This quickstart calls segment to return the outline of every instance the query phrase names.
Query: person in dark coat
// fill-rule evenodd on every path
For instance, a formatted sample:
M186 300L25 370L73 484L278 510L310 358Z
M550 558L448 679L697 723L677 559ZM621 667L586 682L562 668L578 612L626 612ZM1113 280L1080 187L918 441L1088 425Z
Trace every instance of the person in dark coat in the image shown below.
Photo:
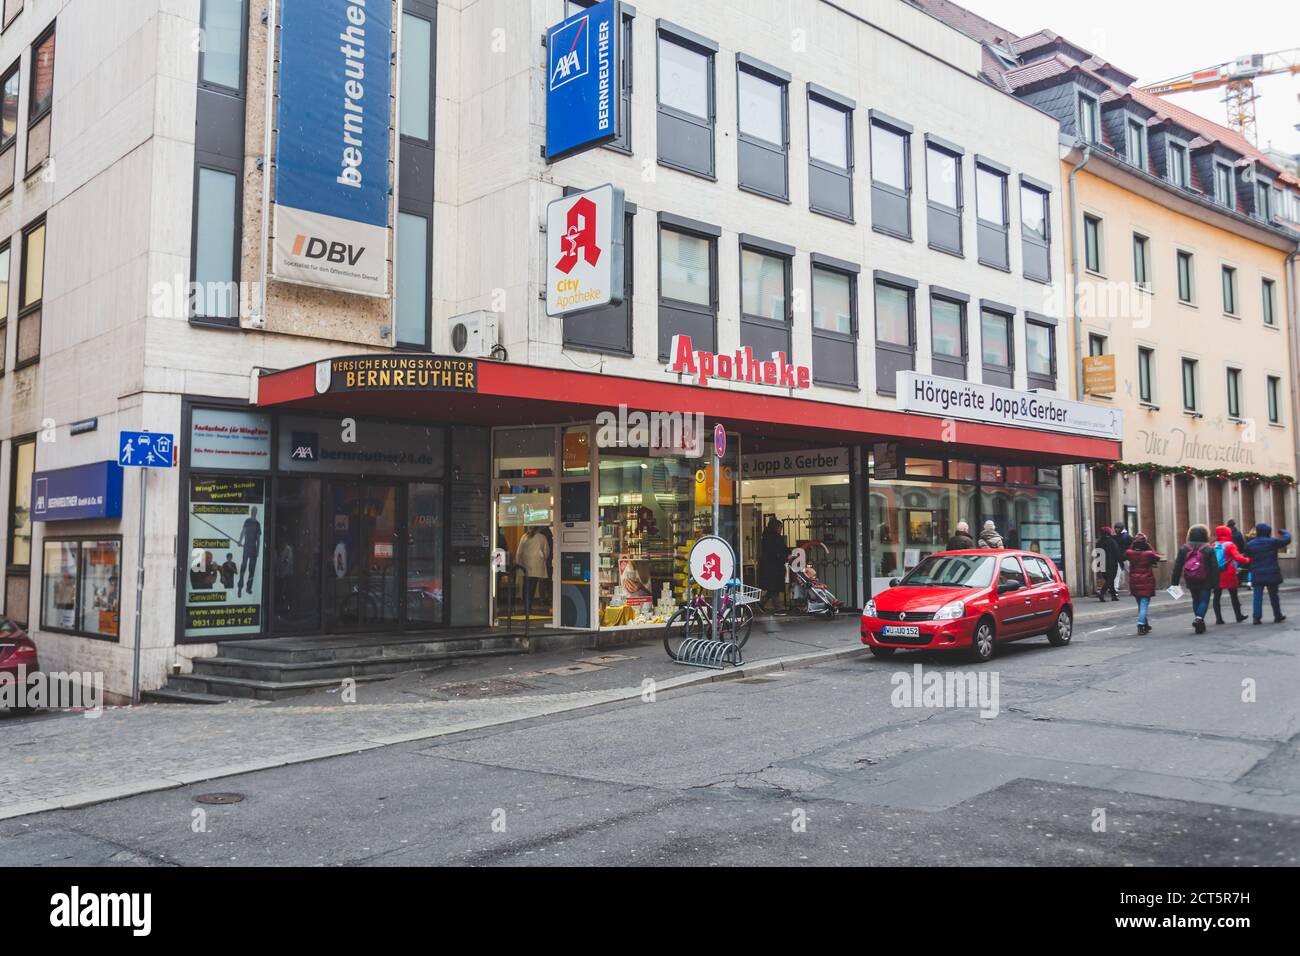
M1196 524L1189 529L1187 541L1179 548L1171 578L1171 586L1178 586L1189 558L1194 552L1199 552L1203 575L1198 581L1187 580L1186 584L1191 594L1194 619L1193 623L1194 631L1199 634L1206 631L1204 619L1214 586L1218 579L1218 570L1213 548L1209 543L1209 531L1206 525Z
M1132 547L1133 537L1124 524L1117 524L1113 530L1113 535L1116 541L1116 547L1118 555L1118 564L1116 580L1116 589L1123 587L1124 576L1123 572L1127 566L1126 552Z
M1102 565L1101 572L1103 580L1098 594L1099 600L1104 603L1108 594L1116 601L1120 600L1115 587L1115 581L1119 565L1119 552L1117 543L1109 526L1104 526L1101 531L1096 543L1096 548L1102 552Z
M1291 541L1291 534L1285 529L1280 529L1280 537L1273 537L1271 525L1261 522L1256 525L1256 536L1246 543L1245 553L1251 564L1251 580L1253 588L1253 624L1260 624L1262 619L1264 591L1268 591L1275 623L1285 620L1285 615L1281 612L1278 589L1283 579L1278 559L1278 552L1288 547Z
M777 597L783 598L789 547L785 538L781 521L773 514L768 519L760 542L759 571L759 586L764 592L764 596L759 605L760 609L766 609L769 600L773 601L772 611L776 610L775 606Z
M1230 529L1233 543L1240 553L1245 553L1246 539L1244 535L1238 527L1235 519L1228 519L1225 524ZM1241 586L1249 587L1249 567L1243 565L1239 570L1239 581Z
M1249 566L1250 560L1241 553L1232 539L1232 529L1225 525L1215 528L1215 551L1218 576L1213 594L1213 606L1217 625L1223 624L1221 605L1222 594L1227 591L1230 597L1235 617L1238 624L1246 619L1246 615L1242 613L1238 593L1239 581L1238 566Z
M959 521L956 526L955 532L949 539L946 546L946 550L962 550L975 548L975 541L970 532L968 523L965 521Z
M1130 570L1129 579L1129 589L1138 606L1138 616L1137 627L1139 635L1146 635L1152 630L1148 622L1148 609L1156 587L1154 572L1154 564L1165 559L1152 549L1145 534L1139 533L1133 538L1131 547L1125 552L1125 558L1128 562Z

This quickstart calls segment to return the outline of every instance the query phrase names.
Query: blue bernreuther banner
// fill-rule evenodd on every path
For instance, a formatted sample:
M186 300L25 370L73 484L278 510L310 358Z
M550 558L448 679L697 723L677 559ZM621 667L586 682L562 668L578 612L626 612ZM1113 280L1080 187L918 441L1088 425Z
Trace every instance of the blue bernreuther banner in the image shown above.
M610 141L618 135L621 57L620 0L604 0L556 24L548 31L547 130L546 159L550 161Z
M274 201L275 223L273 274L285 280L374 296L387 296L391 65L393 20L391 0L281 0Z
M120 517L122 504L122 468L112 460L61 469L34 472L32 491L32 519L38 521L49 521Z

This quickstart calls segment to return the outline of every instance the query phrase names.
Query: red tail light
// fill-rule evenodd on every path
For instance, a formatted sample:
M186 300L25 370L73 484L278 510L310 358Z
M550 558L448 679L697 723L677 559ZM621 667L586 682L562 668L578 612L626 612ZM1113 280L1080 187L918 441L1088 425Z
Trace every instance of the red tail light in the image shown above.
M35 665L37 661L37 650L35 644L30 638L24 636L14 639L7 639L0 642L0 662L13 666L24 664Z

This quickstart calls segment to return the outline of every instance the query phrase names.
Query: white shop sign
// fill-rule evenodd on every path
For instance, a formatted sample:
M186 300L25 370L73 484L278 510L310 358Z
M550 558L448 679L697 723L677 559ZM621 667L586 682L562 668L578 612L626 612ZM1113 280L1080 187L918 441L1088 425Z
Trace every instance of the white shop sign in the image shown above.
M829 448L748 455L742 456L742 477L746 480L781 477L806 477L822 475L847 475L849 470L849 454L846 448Z
M569 195L548 204L546 218L546 311L548 316L557 317L622 302L624 290L624 192L607 184L588 191Z
M219 469L243 471L269 469L271 461L271 420L269 414L227 409L195 408L192 413L190 445L190 466L196 469Z
M1062 399L1049 395L961 381L909 371L899 371L896 380L898 409L943 418L1064 433L1119 441L1123 439L1123 419L1121 410Z

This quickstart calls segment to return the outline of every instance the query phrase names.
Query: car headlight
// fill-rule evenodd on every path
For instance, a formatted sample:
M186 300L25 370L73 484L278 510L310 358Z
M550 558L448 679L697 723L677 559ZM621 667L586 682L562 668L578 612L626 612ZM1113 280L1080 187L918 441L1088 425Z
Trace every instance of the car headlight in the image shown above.
M865 605L863 611L863 616L873 618L877 616L876 608L874 600L868 600Z
M955 620L964 617L965 613L965 606L963 601L954 601L942 607L934 616L934 620Z

